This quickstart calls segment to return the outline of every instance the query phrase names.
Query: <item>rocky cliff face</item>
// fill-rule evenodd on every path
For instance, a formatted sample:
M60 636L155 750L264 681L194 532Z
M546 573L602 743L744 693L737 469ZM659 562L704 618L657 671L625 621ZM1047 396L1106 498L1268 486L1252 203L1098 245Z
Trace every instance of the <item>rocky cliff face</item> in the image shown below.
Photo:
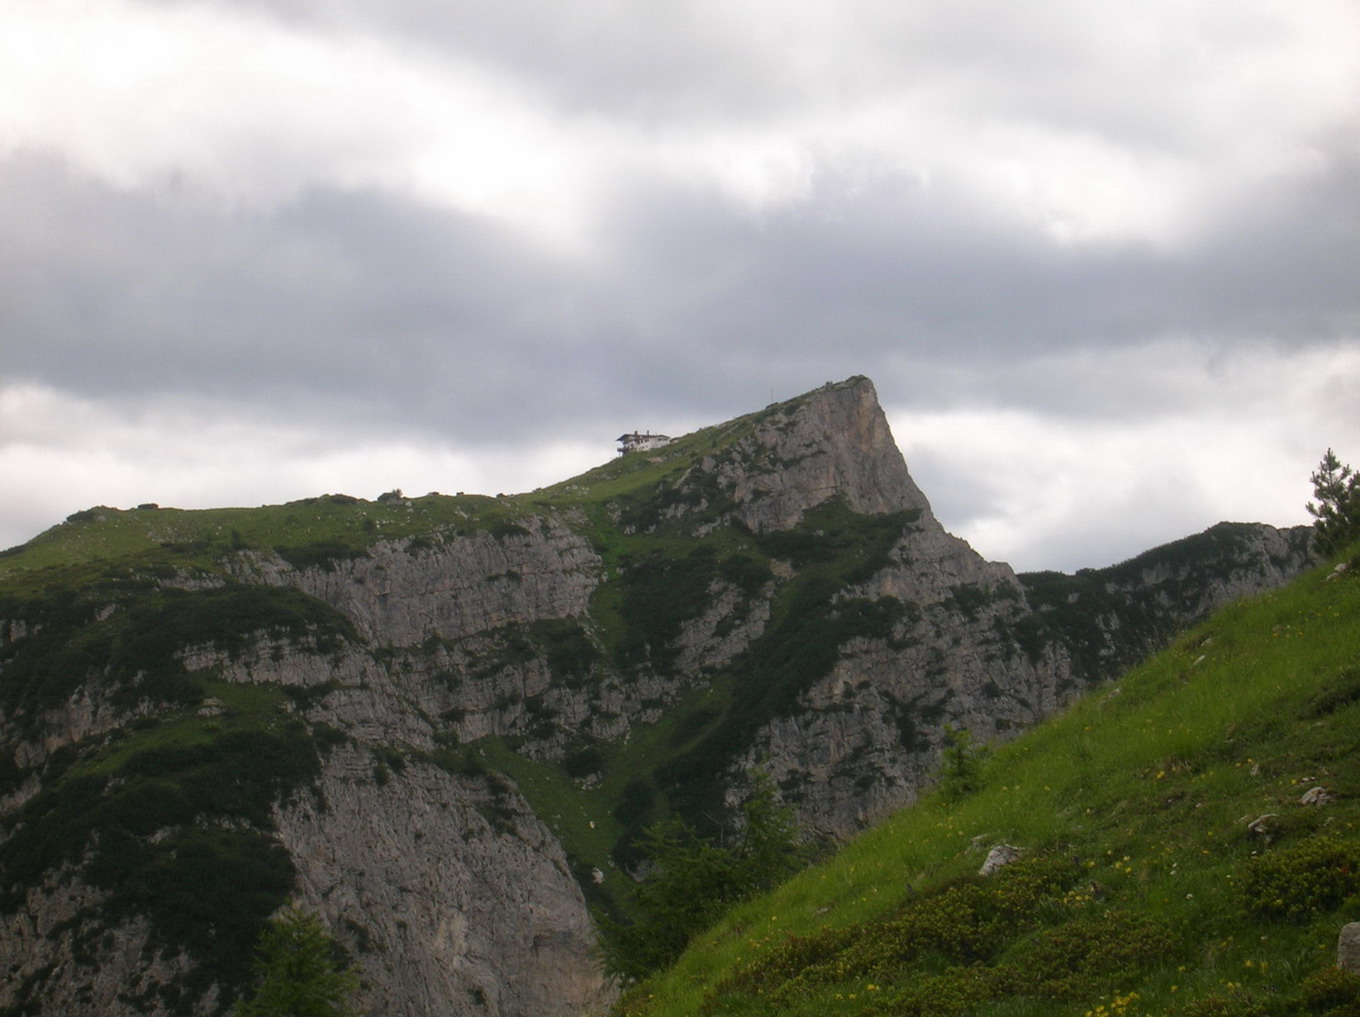
M713 485L730 499L734 506L730 516L757 533L795 528L807 510L834 496L841 497L852 511L872 515L906 511L929 512L928 503L907 472L873 388L866 378L852 384L828 385L758 420L749 435L734 443L723 457L706 457L681 483L681 489Z
M148 518L145 550L55 573L0 571L0 779L3 801L1 961L9 971L0 1006L37 1014L220 1013L245 981L251 939L266 915L290 896L317 913L363 971L369 1013L591 1014L611 993L592 960L595 937L586 902L613 908L625 895L638 830L673 809L696 818L741 797L752 770L769 772L808 830L841 838L916 796L937 766L949 727L1001 738L1034 722L1219 602L1281 583L1308 563L1306 534L1236 526L1098 574L1017 576L944 531L909 474L869 381L853 378L652 451L632 454L545 493L472 505L444 498L380 505L339 497L308 504L306 538L167 540ZM109 513L71 526L143 526L143 518ZM207 531L187 512L174 525Z
M414 763L384 778L375 778L375 759L366 748L350 747L332 751L314 787L277 804L273 830L292 858L295 901L318 915L361 968L365 985L361 1001L370 1013L409 1015L436 1013L575 1015L600 1011L610 996L593 959L595 938L582 896L556 840L514 791L481 778L453 778L435 765ZM2 1000L14 1012L76 1014L219 1012L227 1000L220 984L202 979L203 956L172 946L157 926L166 916L116 918L118 888L98 885L78 864L53 872L0 921L0 960L8 974ZM206 907L196 919L209 924L218 916ZM224 889L249 895L256 887L237 884ZM205 890L212 894L212 874L204 873Z
M769 769L810 830L845 838L891 810L913 801L938 765L948 728L968 729L981 741L1013 733L1053 712L1078 691L1066 652L1054 643L1026 651L1019 632L1030 611L1016 576L1006 565L986 562L932 521L898 539L885 566L847 594L896 600L914 608L888 632L847 642L833 668L804 691L794 710L762 727L744 756L745 766Z
M368 998L378 1012L410 1014L461 1013L572 1015L598 1011L608 996L593 959L594 936L581 893L558 842L517 793L484 778L455 778L431 763L411 762L384 779L375 779L373 756L358 747L331 753L322 775L320 794L295 798L278 809L278 830L297 864L300 902L323 915L362 958Z
M1312 529L1306 526L1278 529L1265 524L1222 523L1198 534L1149 551L1117 566L1070 575L1038 572L1020 577L1035 615L1036 634L1063 646L1071 656L1077 673L1088 681L1112 677L1168 642L1174 634L1230 602L1288 582L1312 562Z
M455 639L527 621L584 615L599 579L601 562L584 537L551 518L537 517L499 533L478 532L465 536L444 536L414 546L381 540L360 556L331 560L313 568L296 569L279 558L256 554L243 557L237 565L237 576L246 581L293 586L339 609L367 639L386 646L408 646L433 637Z

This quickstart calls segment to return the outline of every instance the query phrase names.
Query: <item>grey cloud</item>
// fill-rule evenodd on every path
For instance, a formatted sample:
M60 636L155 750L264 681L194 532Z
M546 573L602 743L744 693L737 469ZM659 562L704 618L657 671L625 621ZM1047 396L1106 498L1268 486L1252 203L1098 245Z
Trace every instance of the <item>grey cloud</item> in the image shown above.
M793 356L834 343L850 343L868 360L881 360L901 350L925 360L1014 362L1073 347L1141 342L1166 336L1249 337L1304 342L1330 338L1354 324L1360 301L1360 231L1345 225L1360 200L1360 179L1349 166L1259 208L1256 217L1186 253L1162 254L1141 245L1072 249L988 221L966 203L904 188L898 180L850 196L833 186L801 206L755 220L711 203L656 194L626 217L633 280L638 289L668 287L676 305L672 326L691 335L708 336Z
M310 394L348 403L353 414L408 415L474 432L503 400L515 373L531 361L537 371L554 369L551 323L535 317L562 300L571 275L509 244L493 225L404 204L371 194L314 194L278 214L235 214L165 201L158 195L122 194L71 177L46 160L25 160L1 165L0 199L11 230L0 258L1 319L9 373L83 391L198 389L287 400Z
M670 0L633 4L586 0L566 4L529 0L454 5L423 0L244 0L247 4L303 31L384 37L391 46L439 60L456 60L490 68L526 86L565 116L596 115L646 126L710 123L756 129L818 109L844 115L881 102L918 103L923 112L947 110L955 131L967 123L1043 124L1077 137L1111 139L1118 147L1175 159L1201 159L1212 146L1206 134L1273 101L1269 84L1249 76L1227 77L1237 65L1269 65L1272 73L1296 73L1308 54L1294 54L1296 70L1282 72L1277 60L1301 35L1290 14L1266 5L1235 7L1230 18L1209 10L1169 11L1157 5L1106 5L1095 18L1086 4L1049 2L1005 5L858 2L776 8Z
M641 5L589 0L566 4L522 0L476 5L399 0L374 5L363 0L245 0L248 5L306 31L376 34L409 51L491 67L533 86L564 113L598 113L638 122L718 120L749 125L801 109L850 105L869 95L907 94L927 82L933 95L940 85L964 103L985 101L1025 117L1049 105L1061 121L1089 128L1095 106L1107 113L1117 109L1138 133L1159 134L1166 119L1132 109L1129 92L1084 88L1090 76L1105 74L1107 59L1128 49L1108 39L1110 27L1074 17L1065 6L1049 3L1002 9L980 4L862 3L771 11L761 18L758 9L670 0ZM1151 80L1141 92L1153 109L1174 109L1172 89ZM1185 73L1204 74L1203 65L1184 63Z
M806 201L755 214L713 194L654 184L617 195L605 231L606 259L586 266L533 248L496 222L434 209L390 194L317 190L272 213L207 207L173 192L120 192L74 177L51 159L26 158L0 163L0 216L8 225L0 257L0 329L6 373L87 392L204 390L407 424L469 441L511 440L551 428L562 434L593 434L607 420L634 427L659 418L720 419L832 379L862 372L928 406L970 399L1097 415L1117 408L1048 376L1042 361L1068 351L1128 346L1170 336L1308 343L1355 333L1360 313L1360 170L1344 159L1300 185L1263 194L1252 213L1190 251L1167 255L1137 245L1071 250L990 218L943 185L928 191L898 177L867 185L824 175Z
M697 4L683 3L620 4L599 0L562 4L523 0L477 5L433 3L422 0L393 0L384 4L323 0L246 0L249 5L307 31L329 31L384 36L403 49L437 58L455 58L495 69L534 86L564 113L605 111L626 118L650 119L659 115L754 114L789 107L796 97L787 78L771 74L757 53L714 23Z

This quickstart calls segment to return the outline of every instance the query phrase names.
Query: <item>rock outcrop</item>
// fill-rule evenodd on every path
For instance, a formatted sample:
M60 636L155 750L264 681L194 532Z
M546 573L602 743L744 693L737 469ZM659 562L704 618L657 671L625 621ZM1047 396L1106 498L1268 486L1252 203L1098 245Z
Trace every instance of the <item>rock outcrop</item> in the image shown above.
M1121 564L1098 570L1083 570L1072 576L1049 572L1027 574L1020 577L1043 637L1062 645L1071 654L1075 671L1086 681L1110 678L1166 644L1175 633L1208 617L1210 613L1232 601L1283 585L1313 563L1311 526L1277 528L1268 525L1223 522L1203 532L1151 550Z
M372 1012L412 1016L436 1013L531 1014L566 1017L598 1011L609 998L594 956L595 938L583 898L558 842L518 794L485 778L457 778L428 763L409 763L383 780L374 780L374 761L366 750L349 747L330 754L316 794L300 796L278 809L278 830L298 866L299 902L324 917L338 939L362 960L367 1000Z
M929 513L928 502L909 475L871 383L866 379L854 379L849 384L829 385L781 407L779 411L758 419L750 435L735 443L725 461L705 460L700 467L716 471L717 487L728 492L736 506L733 516L755 532L792 529L802 521L805 511L837 495L855 512L871 515L913 510Z
M584 537L552 518L536 517L524 525L514 524L500 534L485 531L418 542L378 541L363 555L335 559L309 568L295 569L279 558L255 554L242 557L236 571L241 579L296 587L341 611L368 640L391 646L411 646L432 636L455 639L530 620L563 618L585 614L599 579L601 562Z

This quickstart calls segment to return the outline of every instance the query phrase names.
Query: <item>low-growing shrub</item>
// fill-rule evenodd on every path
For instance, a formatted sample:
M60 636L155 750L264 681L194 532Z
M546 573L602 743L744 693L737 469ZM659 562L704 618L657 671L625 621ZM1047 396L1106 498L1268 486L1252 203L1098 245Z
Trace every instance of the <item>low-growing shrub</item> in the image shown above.
M808 937L792 937L740 969L716 987L707 1012L723 1013L723 1001L754 993L776 1002L806 998L823 988L851 981L897 986L868 1013L929 1015L960 1012L1016 980L1012 968L982 966L1002 955L1015 939L1044 918L1080 871L1071 860L1037 855L1014 863L990 877L958 879L934 892L908 901L896 913L881 921L842 930L830 930ZM1054 948L1048 962L1055 972L1060 963L1079 951ZM1100 968L1119 963L1112 948ZM1080 931L1071 929L1066 940L1076 943Z
M1319 1017L1360 1017L1360 975L1334 966L1315 973L1304 980L1300 987L1300 1000L1305 1013Z
M1360 894L1360 842L1353 840L1338 841L1326 836L1321 836L1250 859L1241 881L1241 891L1248 912L1262 918L1301 921L1335 909L1349 898Z
M1204 996L1176 1012L1176 1017L1277 1017L1279 1011L1276 1000L1267 1000L1258 995L1238 989L1231 989L1223 993L1215 993Z
M273 549L279 557L297 569L319 568L327 572L333 571L337 564L344 561L367 556L366 550L333 540L323 540L295 546L277 546Z
M1078 999L1091 996L1115 976L1127 983L1174 955L1176 941L1167 925L1149 916L1108 909L1099 915L1079 915L1055 927L1042 929L1026 939L1007 955L1002 979L1015 994L1055 999Z
M600 772L604 765L604 753L598 745L589 745L568 754L563 761L563 770L571 777L579 779Z
M993 990L988 972L979 967L951 968L937 975L931 975L913 980L893 991L885 991L883 987L871 982L865 988L865 994L874 1000L862 1013L867 1017L953 1017L958 1014L971 1012L992 998Z

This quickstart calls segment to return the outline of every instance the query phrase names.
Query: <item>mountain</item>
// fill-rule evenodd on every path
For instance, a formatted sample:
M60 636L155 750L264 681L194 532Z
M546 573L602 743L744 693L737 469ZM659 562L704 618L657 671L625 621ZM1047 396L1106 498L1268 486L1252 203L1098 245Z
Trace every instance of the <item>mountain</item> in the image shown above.
M253 941L265 918L290 898L317 914L361 968L374 1013L580 1015L613 996L595 964L590 906L624 918L642 829L669 814L710 829L764 772L814 836L844 839L917 797L936 771L949 728L968 728L979 742L1015 736L1226 600L1281 584L1309 564L1307 530L1228 524L1098 573L1018 575L945 532L910 476L868 379L851 378L659 447L630 453L553 487L514 497L330 495L251 510L89 509L0 558L0 856L2 1009L11 1014L221 1013L245 984Z
M1113 1017L1354 1017L1360 1010L1360 589L1360 547L1352 547L1343 567L1315 569L1281 590L1231 604L1117 681L1096 688L1058 715L994 750L965 760L969 786L948 782L769 894L732 909L674 964L633 988L613 1011L617 1017L816 1017L838 1015Z

